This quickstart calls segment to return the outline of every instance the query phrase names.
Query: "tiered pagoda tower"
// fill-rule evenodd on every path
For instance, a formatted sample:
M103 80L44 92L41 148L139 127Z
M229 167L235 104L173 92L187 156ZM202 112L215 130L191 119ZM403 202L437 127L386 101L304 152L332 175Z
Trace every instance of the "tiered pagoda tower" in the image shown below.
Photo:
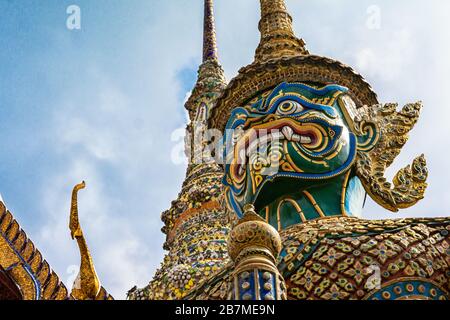
M203 279L207 278L225 266L229 261L226 241L230 228L229 215L224 204L222 180L223 170L214 160L214 151L208 153L207 145L209 141L207 134L209 118L217 98L226 86L224 72L219 62L216 39L213 0L204 0L204 11L203 60L198 72L198 80L185 106L189 114L190 120L186 132L186 155L189 161L185 180L178 197L172 204L170 209L162 213L162 219L165 225L162 230L166 235L166 241L163 248L169 251L152 281L146 289L130 292L130 299L178 299L182 298Z

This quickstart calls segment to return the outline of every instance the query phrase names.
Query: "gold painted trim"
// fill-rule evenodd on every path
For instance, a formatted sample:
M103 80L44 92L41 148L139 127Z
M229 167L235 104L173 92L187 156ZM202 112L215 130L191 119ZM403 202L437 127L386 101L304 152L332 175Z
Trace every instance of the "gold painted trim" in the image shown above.
M436 287L442 291L448 294L449 294L449 291L437 283L432 280L426 278L420 277L399 277L401 278L393 279L382 284L381 289L375 289L366 294L362 300L366 300L371 296L381 291L385 288L389 286L399 282L412 281L421 281L432 285Z
M48 263L26 234L20 227L19 223L15 220L12 214L0 200L0 263L5 270L12 267L11 272L13 280L17 283L21 290L24 298L33 300L36 299L36 288L33 279L40 284L40 290L39 294L41 300L63 300L71 298L66 287L60 280L56 273L52 271ZM25 265L29 267L25 271ZM48 286L53 283L52 287Z
M320 216L321 217L326 217L322 210L315 200L313 196L307 191L303 191L303 193L308 199L314 207L317 212Z
M297 211L302 221L302 222L306 222L307 220L304 215L303 211L298 203L294 200L290 198L286 198L288 199L283 199L282 203L287 202L292 204Z
M351 170L349 170L345 176L345 177L342 189L341 200L341 214L346 217L350 216L346 210L345 205L346 195L349 178L350 178Z

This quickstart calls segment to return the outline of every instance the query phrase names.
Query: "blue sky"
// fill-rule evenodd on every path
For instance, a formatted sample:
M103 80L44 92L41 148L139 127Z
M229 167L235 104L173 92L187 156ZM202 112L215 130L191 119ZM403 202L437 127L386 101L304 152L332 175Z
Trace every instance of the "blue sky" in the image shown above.
M0 36L2 40L0 74L0 191L8 207L66 284L71 286L79 258L76 244L71 241L67 225L71 188L84 178L89 187L80 193L80 216L102 284L118 298L123 298L130 287L147 285L163 256L160 214L178 194L186 168L171 161L172 132L185 126L186 116L183 105L187 93L194 85L201 56L202 0L97 0L93 1L31 0L0 0ZM297 34L304 38L311 52L336 58L352 66L367 78L383 102L406 102L423 100L425 106L422 117L403 152L390 171L391 175L421 153L426 153L430 170L429 187L425 200L415 207L394 215L369 202L365 216L369 218L445 216L450 215L450 172L447 168L450 109L447 105L446 91L450 84L450 41L447 33L450 23L445 16L450 10L450 3L442 0L414 1L287 0ZM258 40L259 5L257 0L216 0L217 29L221 61L230 80L239 68L251 62ZM70 31L66 27L66 8L73 3L81 8L81 30ZM373 12L380 12L379 28L369 28Z

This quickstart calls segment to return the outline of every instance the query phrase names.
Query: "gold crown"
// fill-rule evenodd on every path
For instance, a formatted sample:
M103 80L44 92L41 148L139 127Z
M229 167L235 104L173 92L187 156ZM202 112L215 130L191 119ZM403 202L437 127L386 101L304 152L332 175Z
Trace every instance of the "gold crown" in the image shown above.
M221 95L212 111L210 122L210 126L223 131L230 114L234 108L242 106L256 95L274 87L282 82L307 82L325 84L338 84L348 88L350 97L354 100L357 106L373 105L378 103L376 94L362 76L357 73L350 67L338 61L328 58L309 54L302 39L298 39L294 34L292 26L292 19L287 11L283 0L261 0L261 19L259 25L261 40L255 55L255 61L248 66L241 69L238 74L229 84Z

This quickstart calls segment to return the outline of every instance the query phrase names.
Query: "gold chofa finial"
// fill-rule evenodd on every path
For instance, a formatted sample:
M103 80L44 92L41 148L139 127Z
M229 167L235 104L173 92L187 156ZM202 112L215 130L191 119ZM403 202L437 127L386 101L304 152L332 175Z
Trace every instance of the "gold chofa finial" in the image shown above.
M284 57L288 57L300 55L308 55L309 53L306 48L303 40L296 37L293 31L292 24L292 18L287 11L284 0L260 0L261 6L261 19L259 23L259 29L261 33L261 40L256 52L255 58L257 62L265 62L269 60Z
M100 290L100 283L96 273L93 261L86 242L79 222L78 211L78 202L77 198L79 190L83 189L87 186L84 181L81 183L76 185L73 190L71 207L69 228L71 233L72 239L76 239L80 252L81 260L80 271L74 283L71 295L78 300L95 300Z

